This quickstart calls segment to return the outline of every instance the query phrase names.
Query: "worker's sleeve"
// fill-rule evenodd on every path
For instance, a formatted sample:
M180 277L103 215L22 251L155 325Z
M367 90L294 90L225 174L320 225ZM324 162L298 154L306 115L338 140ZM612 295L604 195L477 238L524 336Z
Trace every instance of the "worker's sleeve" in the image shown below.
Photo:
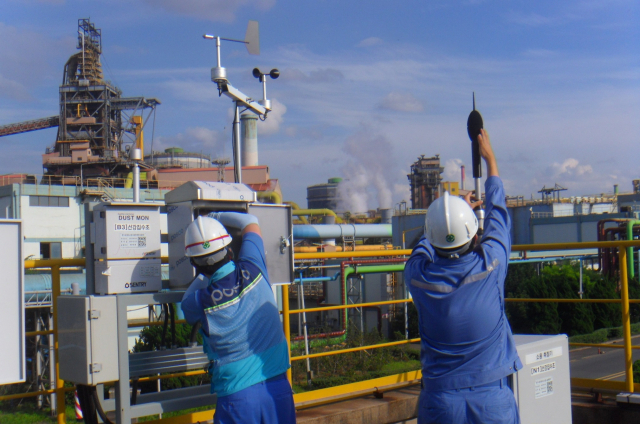
M199 297L202 293L206 293L206 289L208 286L208 280L200 274L199 276L195 278L183 296L181 307L186 321L192 325L199 321L202 317L203 311L202 303L200 302Z
M434 249L429 240L428 240L424 234L419 241L413 249L411 254L411 258L417 257L421 258L428 263L433 262L436 254Z
M412 279L420 280L421 277L426 271L427 266L433 262L435 255L435 251L427 238L423 235L419 242L414 248L410 257L405 265L404 278L406 287L411 293L412 287L410 283Z
M507 264L511 249L510 227L511 223L506 205L504 188L501 179L496 176L490 176L485 183L485 212L484 231L482 243L485 248L491 250L492 257L497 258L502 263Z
M263 241L261 236L256 233L250 232L244 234L238 258L241 261L249 261L258 267L263 275L268 278L265 254Z

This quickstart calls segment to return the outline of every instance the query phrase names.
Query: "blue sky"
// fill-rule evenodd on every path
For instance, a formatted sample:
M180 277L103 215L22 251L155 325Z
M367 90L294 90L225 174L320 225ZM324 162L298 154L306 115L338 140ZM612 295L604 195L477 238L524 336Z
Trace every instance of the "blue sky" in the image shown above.
M508 194L529 197L543 187L557 183L569 188L568 196L613 192L613 183L630 192L632 179L639 178L640 86L640 2L627 0L568 1L368 1L200 0L86 1L64 0L2 0L0 12L0 125L58 114L58 90L65 61L75 52L77 19L89 17L102 32L104 76L122 89L125 96L157 97L160 101L155 122L154 151L177 145L189 150L229 157L231 150L231 102L218 96L209 71L215 64L214 43L201 39L203 32L242 39L249 18L260 22L261 56L249 56L240 44L222 44L222 60L232 84L254 98L261 98L260 84L250 75L253 67L281 69L281 78L268 82L267 91L275 106L267 121L259 123L259 158L281 182L284 198L306 206L306 187L336 176L349 178L354 209L388 207L409 197L407 176L410 164L420 155L440 154L448 180L459 180L459 164L470 164L470 149L465 127L473 90L491 137ZM0 156L0 173L21 172L41 173L41 153L56 140L54 129L1 138L8 154ZM150 149L150 126L146 134L146 149Z

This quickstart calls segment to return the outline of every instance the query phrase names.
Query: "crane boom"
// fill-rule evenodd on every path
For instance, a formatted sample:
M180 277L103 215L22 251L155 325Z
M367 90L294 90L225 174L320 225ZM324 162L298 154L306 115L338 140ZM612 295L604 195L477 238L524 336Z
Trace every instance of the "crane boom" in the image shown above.
M54 127L59 126L59 116L50 116L52 117L43 118L0 126L0 137L32 131Z

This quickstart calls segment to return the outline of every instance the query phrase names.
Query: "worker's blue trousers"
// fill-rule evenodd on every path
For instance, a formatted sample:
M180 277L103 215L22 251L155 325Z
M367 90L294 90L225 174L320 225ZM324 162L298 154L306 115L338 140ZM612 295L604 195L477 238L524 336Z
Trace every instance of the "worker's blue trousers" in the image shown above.
M480 387L443 391L430 392L422 390L419 401L419 407L418 424L464 424L520 424L518 411L513 392L506 384L506 379L503 379L503 384L488 385Z
M296 422L296 417L292 391L285 372L284 374L254 385L235 393L218 399L214 416L214 424L287 424Z

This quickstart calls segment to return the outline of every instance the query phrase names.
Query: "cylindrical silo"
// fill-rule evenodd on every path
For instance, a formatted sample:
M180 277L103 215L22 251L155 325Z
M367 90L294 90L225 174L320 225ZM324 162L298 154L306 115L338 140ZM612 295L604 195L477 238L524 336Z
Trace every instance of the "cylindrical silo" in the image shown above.
M392 219L393 213L392 209L380 209L381 219L381 223L384 224L390 224L392 223Z
M252 113L245 113L241 115L241 138L242 166L258 166L258 149L257 126L258 117Z

